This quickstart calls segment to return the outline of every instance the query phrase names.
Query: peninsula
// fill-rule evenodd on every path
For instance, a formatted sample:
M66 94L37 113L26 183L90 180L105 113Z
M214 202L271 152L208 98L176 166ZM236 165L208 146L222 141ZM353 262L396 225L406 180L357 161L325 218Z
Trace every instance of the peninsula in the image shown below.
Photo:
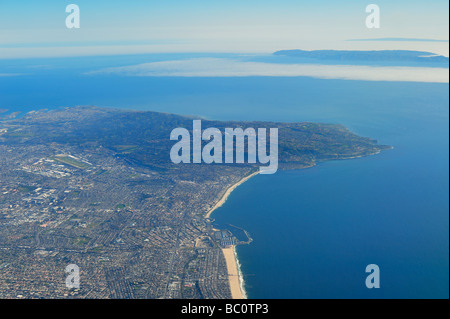
M51 111L36 111L17 118L0 118L0 297L9 298L73 298L245 298L239 287L239 271L233 248L241 243L230 230L215 229L212 225L211 214L226 201L231 192L258 172L257 164L195 164L177 165L171 162L169 154L173 143L170 139L170 132L177 127L192 128L192 118L163 113L124 110L84 106L67 108ZM279 169L298 169L312 166L322 161L369 156L389 148L370 138L358 136L341 125L304 122L294 123L219 121L202 120L202 126L220 128L277 127L279 131ZM75 263L85 275L80 289L68 290L65 286L65 267Z

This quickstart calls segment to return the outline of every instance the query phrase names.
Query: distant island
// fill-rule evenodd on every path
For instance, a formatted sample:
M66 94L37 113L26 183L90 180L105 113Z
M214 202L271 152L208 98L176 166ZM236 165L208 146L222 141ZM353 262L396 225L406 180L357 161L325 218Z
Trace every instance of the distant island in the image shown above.
M175 165L170 161L169 154L172 143L169 139L170 131L177 127L192 129L192 117L163 113L123 110L85 106L49 111L31 112L19 118L0 119L0 176L0 297L15 298L19 295L27 298L241 298L232 248L240 243L231 231L214 229L208 215L223 203L231 191L258 171L253 164ZM313 166L322 161L348 159L376 154L392 147L379 144L373 139L356 135L341 125L304 122L296 123L243 122L202 120L204 127L279 127L279 169L299 169ZM64 284L64 269L69 264L77 264L85 275L80 289L68 291Z

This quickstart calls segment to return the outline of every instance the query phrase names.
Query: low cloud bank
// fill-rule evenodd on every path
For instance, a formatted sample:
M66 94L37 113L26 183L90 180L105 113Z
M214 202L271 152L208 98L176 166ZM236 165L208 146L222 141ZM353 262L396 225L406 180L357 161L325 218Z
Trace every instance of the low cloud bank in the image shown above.
M449 74L447 68L407 67L381 67L346 65L295 64L284 64L253 62L246 62L233 59L213 58L200 58L195 59L155 62L123 67L108 68L88 73L89 74L114 74L128 76L178 77L245 77L256 76L279 77L298 77L302 76L326 79L360 80L371 81L399 81L449 83Z

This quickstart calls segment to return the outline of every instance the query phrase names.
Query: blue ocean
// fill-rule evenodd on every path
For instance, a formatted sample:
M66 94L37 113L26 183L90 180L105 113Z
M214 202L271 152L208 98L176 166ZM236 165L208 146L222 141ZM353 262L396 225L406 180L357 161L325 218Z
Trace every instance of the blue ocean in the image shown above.
M0 60L0 73L16 72L22 75L11 77L0 77L0 109L7 109L11 112L80 105L93 105L196 115L219 120L259 120L292 122L305 121L343 124L357 134L373 138L395 148L371 157L322 163L313 168L291 171L280 171L274 175L256 176L236 189L225 204L212 215L218 224L231 224L246 229L254 240L251 244L236 247L249 298L449 298L449 84L327 80L299 77L291 78L271 77L223 78L132 77L114 75L88 75L83 73L101 67L148 62L147 56L116 58L95 58L23 60ZM380 289L368 289L364 283L368 274L364 271L369 264L377 264L380 269ZM155 62L163 57L151 56Z

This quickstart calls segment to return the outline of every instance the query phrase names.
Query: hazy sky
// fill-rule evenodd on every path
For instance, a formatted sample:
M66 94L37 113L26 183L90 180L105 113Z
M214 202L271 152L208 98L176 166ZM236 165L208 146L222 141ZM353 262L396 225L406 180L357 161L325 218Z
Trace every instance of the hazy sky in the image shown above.
M0 0L0 58L23 57L89 55L165 52L270 52L282 49L403 49L424 50L448 56L448 42L345 41L351 39L382 38L416 38L448 40L449 34L448 1L440 0L420 1L408 0L384 1L372 0L364 1L360 0L328 1L278 0L274 1L260 0L190 0L167 0L161 1L145 0L74 0L70 2L54 0ZM72 2L80 6L81 13L81 29L67 29L65 25L66 14L65 7ZM381 29L368 29L365 24L367 5L372 3L379 5L381 12Z

